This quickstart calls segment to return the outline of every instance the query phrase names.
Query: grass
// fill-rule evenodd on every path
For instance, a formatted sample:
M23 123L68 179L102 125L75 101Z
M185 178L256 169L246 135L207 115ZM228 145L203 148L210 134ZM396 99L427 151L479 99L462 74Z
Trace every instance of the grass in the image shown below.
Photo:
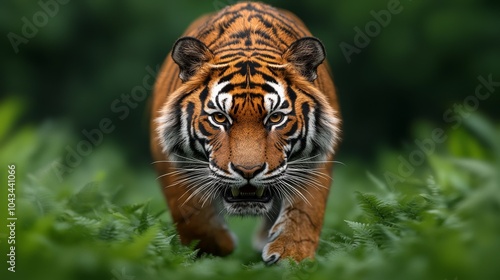
M2 228L0 239L2 249L0 279L102 279L106 280L159 279L441 279L496 279L500 273L498 263L500 243L500 128L476 116L467 119L465 127L447 130L448 139L427 156L424 163L416 164L411 176L401 176L399 181L386 181L387 173L401 175L399 157L407 157L418 148L411 144L403 151L382 150L372 168L360 160L347 158L335 170L335 179L316 260L297 263L286 260L278 265L267 267L261 262L259 254L252 251L250 241L256 219L229 218L230 227L236 231L240 241L237 251L229 257L221 258L204 255L199 259L192 248L181 246L163 200L151 166L131 164L114 142L106 140L60 179L54 171L54 163L65 158L67 145L78 141L63 122L46 122L38 127L24 126L9 134L9 127L0 129L0 161L5 171L7 164L16 164L17 182L16 273L8 272L6 268L6 235ZM431 132L432 125L420 125L416 127L417 138L422 139ZM6 206L2 203L0 216L2 223L6 220ZM2 200L7 197L6 189L2 187ZM9 116L13 125L15 117L14 110ZM2 170L2 183L7 180Z

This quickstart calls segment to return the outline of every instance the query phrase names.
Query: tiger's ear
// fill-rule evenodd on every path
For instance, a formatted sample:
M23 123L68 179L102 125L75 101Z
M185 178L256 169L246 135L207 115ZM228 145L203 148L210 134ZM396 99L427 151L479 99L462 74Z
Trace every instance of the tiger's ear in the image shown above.
M210 60L212 56L211 52L205 44L199 40L193 37L184 37L177 40L173 47L172 54L172 58L177 65L179 66L180 70L179 78L184 82L194 75L198 69L202 66L202 64Z
M302 75L308 80L312 82L317 78L317 68L324 60L326 56L325 50L323 45L317 38L311 37L304 37L292 43L288 50L284 53L283 58L293 65L299 72Z

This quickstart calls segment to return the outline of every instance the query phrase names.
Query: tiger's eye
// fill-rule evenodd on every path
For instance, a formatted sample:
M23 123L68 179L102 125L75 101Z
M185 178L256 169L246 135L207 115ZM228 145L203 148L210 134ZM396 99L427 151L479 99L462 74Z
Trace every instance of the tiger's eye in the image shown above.
M273 113L270 117L269 115L269 119L268 119L270 123L279 123L283 118L284 117L283 113Z
M221 124L226 122L227 121L227 117L224 114L220 113L216 113L212 115L212 117L214 120L216 122Z

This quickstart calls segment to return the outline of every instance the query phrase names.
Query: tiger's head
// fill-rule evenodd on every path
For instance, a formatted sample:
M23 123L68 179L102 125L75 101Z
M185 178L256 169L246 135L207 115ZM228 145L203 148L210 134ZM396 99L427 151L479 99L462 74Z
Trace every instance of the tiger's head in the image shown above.
M204 43L193 37L185 37L178 40L172 49L172 58L179 67L179 77L184 83L170 95L157 120L158 125L157 134L163 150L176 165L179 180L187 183L190 194L188 200L195 197L204 203L214 200L221 201L226 211L231 214L244 215L256 215L268 213L274 205L284 199L290 200L303 198L307 188L317 183L309 179L319 165L332 156L340 133L340 121L335 111L313 82L317 79L317 68L325 58L324 48L320 41L311 37L299 39L282 53L259 50L249 50L214 53Z

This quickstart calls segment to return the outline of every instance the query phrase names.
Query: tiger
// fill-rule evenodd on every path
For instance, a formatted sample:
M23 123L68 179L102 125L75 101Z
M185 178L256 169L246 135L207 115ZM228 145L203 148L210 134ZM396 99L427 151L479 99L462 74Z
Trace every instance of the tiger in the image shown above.
M151 152L162 190L182 244L195 246L200 252L224 257L234 251L237 241L236 235L229 229L225 219L228 215L255 216L262 220L252 240L253 248L260 252L264 263L270 265L287 258L299 262L305 259L314 259L322 228L327 200L332 179L333 158L341 137L341 119L336 91L328 65L324 46L320 40L314 37L299 18L290 12L257 2L241 2L195 20L174 44L162 66L156 80L152 97L151 136Z

